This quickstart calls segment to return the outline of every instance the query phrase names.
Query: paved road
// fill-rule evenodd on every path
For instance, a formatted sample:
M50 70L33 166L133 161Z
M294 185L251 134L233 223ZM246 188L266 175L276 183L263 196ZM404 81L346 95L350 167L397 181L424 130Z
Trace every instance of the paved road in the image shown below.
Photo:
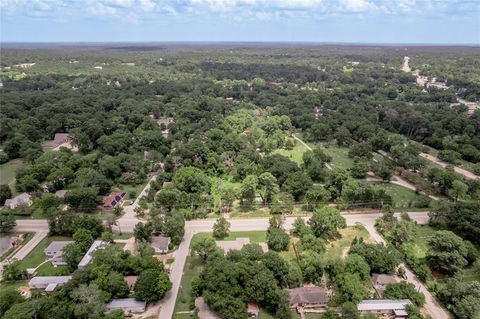
M471 179L480 181L480 176L476 175L473 173L457 166L453 166L453 168L456 173L461 175L468 179ZM445 168L449 163L443 161L432 155L425 153L420 153L420 156L440 166Z
M215 220L195 220L193 221L187 221L185 229L186 234L174 256L175 260L172 266L172 271L170 275L170 279L173 285L172 289L165 297L162 301L162 307L159 315L159 319L169 319L173 317L174 310L176 299L180 285L186 258L188 254L191 239L195 233L202 232L211 232ZM269 225L269 218L256 218L254 219L230 219L230 231L241 231L266 230ZM383 215L378 213L376 214L359 214L343 215L347 221L347 225L352 226L358 223L364 224L368 231L372 229L376 219ZM428 216L426 212L410 212L410 217L419 223L424 224L428 222ZM285 221L284 226L287 230L292 228L295 217L288 217ZM371 236L375 238L377 235L381 238L378 233ZM306 221L310 217L304 217ZM396 214L397 217L401 214Z

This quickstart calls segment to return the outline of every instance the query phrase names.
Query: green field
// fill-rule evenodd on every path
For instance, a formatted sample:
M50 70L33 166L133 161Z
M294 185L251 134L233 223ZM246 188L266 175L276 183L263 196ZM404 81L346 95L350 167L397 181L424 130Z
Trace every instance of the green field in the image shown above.
M12 191L15 191L14 187L15 183L15 178L17 170L23 167L24 165L23 161L20 159L15 159L3 164L0 165L0 184L8 184L12 189Z
M417 194L413 191L404 187L394 184L389 183L385 183L379 182L381 183L374 182L373 185L375 189L382 189L386 191L386 193L392 197L394 204L395 208L409 208L414 206L413 203L420 201L427 198L426 196L421 194Z
M354 162L353 159L352 159L348 157L348 153L349 149L344 147L340 147L332 145L325 145L322 149L323 152L328 155L332 158L331 164L335 167L339 167L341 168L348 169L352 167Z
M291 150L282 149L278 149L273 152L275 154L279 154L284 156L295 162L299 165L303 164L303 155L307 150L301 143L297 141L297 142L293 149Z
M326 246L325 259L329 259L341 257L344 252L344 250L350 246L354 238L356 237L360 238L361 236L365 242L373 242L373 240L370 236L367 230L361 225L357 225L339 230L341 236L340 238L330 243Z

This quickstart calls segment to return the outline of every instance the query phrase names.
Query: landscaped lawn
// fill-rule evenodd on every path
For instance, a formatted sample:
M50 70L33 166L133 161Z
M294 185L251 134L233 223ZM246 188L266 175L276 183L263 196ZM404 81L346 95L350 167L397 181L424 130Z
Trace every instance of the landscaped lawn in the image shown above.
M304 145L297 141L296 144L292 150L280 149L275 150L273 153L282 155L286 157L300 165L303 163L303 155L307 150Z
M380 182L380 183L375 182L371 184L373 184L374 188L378 189L382 189L386 191L386 193L392 197L394 204L395 208L408 208L412 207L412 203L415 202L420 201L427 196L420 194L416 194L414 191L398 185L389 183L384 183Z
M70 274L69 267L65 265L64 266L60 266L54 267L51 262L49 262L44 264L37 269L36 274L38 276L62 276Z
M48 237L42 240L22 261L20 265L23 269L31 268L35 268L41 263L46 260L45 254L44 253L44 249L53 241L60 241L73 240L69 237L57 236L51 236L53 237Z
M24 165L23 161L20 159L15 159L0 165L0 184L8 184L11 188L14 193L15 191L15 187L14 189L15 182L15 178L17 170L23 167Z

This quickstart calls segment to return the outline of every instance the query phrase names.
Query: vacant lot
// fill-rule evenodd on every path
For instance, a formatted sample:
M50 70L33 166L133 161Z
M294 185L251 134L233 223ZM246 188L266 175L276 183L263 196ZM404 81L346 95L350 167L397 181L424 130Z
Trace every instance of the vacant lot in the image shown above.
M17 170L23 167L24 165L23 161L20 159L14 159L4 164L0 165L0 184L8 184L12 189L14 192L15 178Z
M387 183L372 183L376 189L382 189L386 191L386 193L392 197L394 204L395 208L411 208L426 200L428 201L428 197L424 195L418 194L411 190L401 186L393 184Z
M308 150L299 142L297 142L297 143L292 150L280 149L276 150L273 154L280 154L286 157L300 165L303 163L303 154Z

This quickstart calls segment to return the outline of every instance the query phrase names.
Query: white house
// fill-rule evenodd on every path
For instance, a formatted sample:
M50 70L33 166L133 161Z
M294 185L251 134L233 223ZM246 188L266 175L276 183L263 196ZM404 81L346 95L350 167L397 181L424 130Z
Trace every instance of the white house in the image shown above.
M55 256L62 252L64 247L69 244L73 243L73 241L52 241L48 246L48 247L44 249L44 252L47 257L51 257L50 258Z
M146 302L142 301L139 301L133 298L123 298L121 299L114 299L109 303L106 305L108 311L118 310L122 310L123 312L128 314L131 313L141 313L145 311L146 307Z
M36 276L38 277L33 277L29 282L28 284L31 289L40 289L49 292L53 291L57 286L64 284L71 280L72 276Z

